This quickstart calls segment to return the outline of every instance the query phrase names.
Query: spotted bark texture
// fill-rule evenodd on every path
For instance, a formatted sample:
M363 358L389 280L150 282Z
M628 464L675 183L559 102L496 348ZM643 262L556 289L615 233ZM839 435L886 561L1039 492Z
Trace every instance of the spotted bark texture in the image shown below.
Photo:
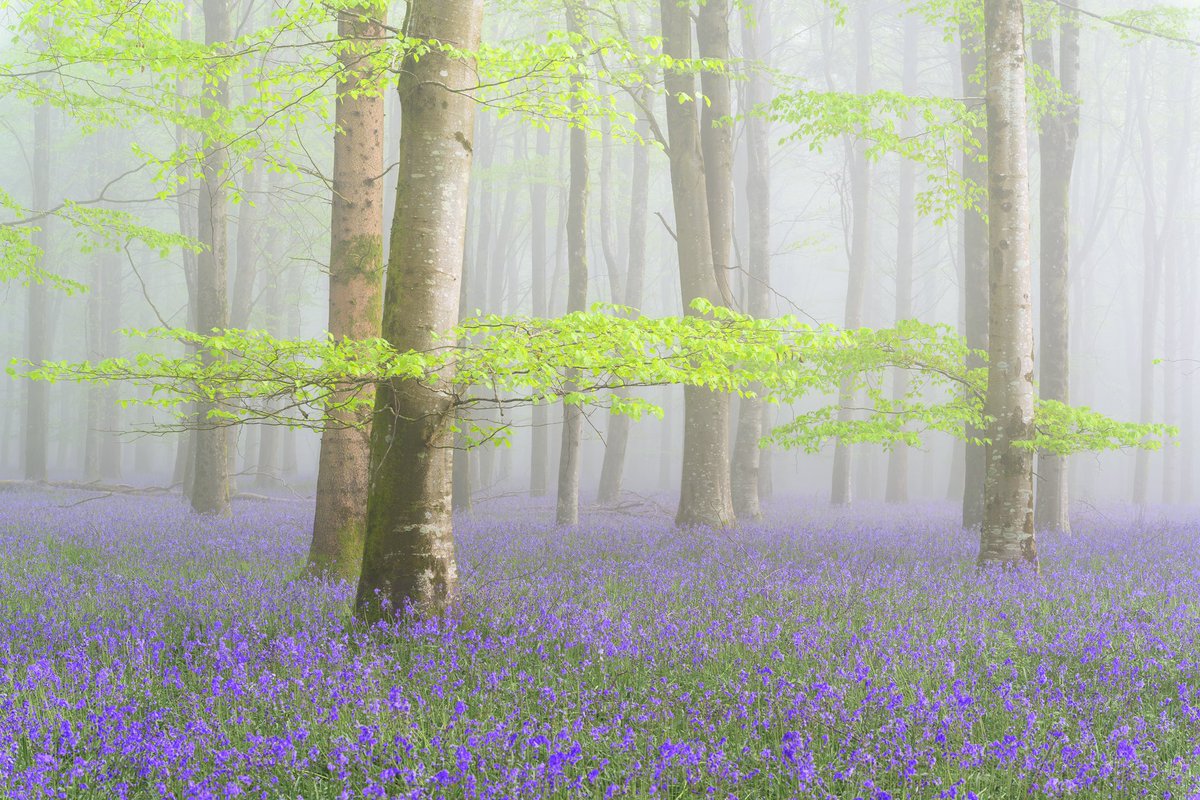
M375 80L368 61L386 34L386 3L374 2L341 11L338 20L338 35L351 44L340 55L341 68L336 105L329 275L329 334L338 339L367 339L380 335L383 267L383 206L385 95L362 89ZM370 461L370 439L367 414L337 414L344 426L334 426L322 432L313 531L308 563L310 572L352 582L360 572L365 533ZM334 402L349 400L351 388L338 389Z
M1039 566L1033 519L1033 453L1013 443L1032 438L1034 419L1034 371L1027 130L1025 39L1023 0L986 0L985 11L987 77L990 279L989 337L990 368L985 409L990 421L979 565Z
M399 350L429 350L437 337L441 337L458 322L473 145L471 140L476 111L472 88L478 85L475 64L471 60L450 58L435 49L419 58L407 58L400 67L399 90L402 116L395 215L392 226L383 313L382 335ZM364 559L356 597L356 613L367 619L403 612L410 607L423 617L442 614L454 602L458 582L451 508L454 399L451 392L405 380L379 386L371 443L371 466ZM479 47L483 0L415 0L409 7L409 36L444 42L460 51L474 52ZM440 386L450 386L453 374L444 374ZM445 338L437 338L438 347L455 344Z

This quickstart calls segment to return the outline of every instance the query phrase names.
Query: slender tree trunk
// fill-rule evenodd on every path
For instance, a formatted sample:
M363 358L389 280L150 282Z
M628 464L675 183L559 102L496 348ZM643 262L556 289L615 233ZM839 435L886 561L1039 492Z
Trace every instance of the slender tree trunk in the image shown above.
M49 390L48 384L42 381L25 381L24 419L22 429L24 457L24 476L26 480L42 482L48 479ZM34 147L32 171L32 206L36 211L49 209L50 154L49 147L53 136L52 125L53 110L49 105L41 104L34 111ZM48 289L42 282L31 281L29 286L26 321L26 354L30 361L37 363L45 360L47 356L48 319L47 314ZM48 221L42 223L34 234L32 241L42 263L46 263L50 238L46 229Z
M532 236L531 248L532 264L531 294L533 317L544 318L548 315L548 303L547 200L551 141L549 130L538 130L536 144L537 171L531 184ZM548 407L540 402L532 408L532 448L530 468L530 497L543 497L548 493L549 479L548 453L549 449L549 422Z
M916 219L915 196L915 163L905 158L900 165L897 249L895 318L897 323L913 318L913 272ZM909 448L899 443L889 452L885 500L889 503L906 503L909 498ZM918 90L920 22L915 14L908 14L904 21L903 92L914 97ZM893 398L900 402L908 392L910 384L908 372L898 369L894 374ZM907 119L901 133L907 138L917 135L915 122Z
M370 59L385 37L387 3L373 1L338 13L339 36L354 44L339 56L343 71L338 88L334 149L329 298L329 334L337 339L365 339L380 335L382 291L384 125L384 94L369 89L379 78L370 71ZM370 462L369 410L337 412L331 415L341 426L327 429L322 434L317 481L314 525L308 564L311 572L342 580L352 581L360 572L366 524ZM334 404L345 402L366 390L348 385L338 389L333 398ZM373 392L366 392L361 399L373 399Z
M850 172L852 219L847 296L845 308L845 327L850 330L863 326L866 287L869 279L871 234L870 199L871 167L866 152L867 144L864 140L849 143L852 148ZM871 3L867 0L860 0L855 19L857 49L856 64L856 92L865 94L871 91L871 48L870 24L872 13ZM852 474L852 448L839 440L835 448L831 500L834 505L844 506L851 504L853 497ZM841 386L839 420L845 422L853 420L853 394L847 382Z
M765 318L770 315L771 252L770 241L772 219L771 213L770 127L766 119L754 113L754 109L771 100L770 67L771 24L768 0L754 0L743 7L742 34L744 56L752 72L745 86L745 105L748 116L745 125L745 137L747 161L746 196L748 223L748 268L746 278L746 312L753 317ZM762 480L764 450L759 446L766 428L768 404L759 400L746 398L740 401L731 476L733 505L738 518L761 518Z
M1033 453L1014 444L1032 439L1034 431L1034 374L1028 152L1023 0L985 0L990 210L989 215L990 267L989 352L990 362L986 411L990 420L984 511L979 564L1029 565L1037 570L1038 558L1033 520Z
M1148 104L1145 98L1144 79L1147 71L1142 68L1143 53L1139 50L1133 54L1130 78L1130 90L1137 93L1137 110L1142 159L1141 170L1144 209L1142 239L1144 270L1142 305L1142 326L1139 364L1140 382L1140 421L1147 422L1153 419L1156 406L1154 364L1155 360L1163 254L1159 232L1153 137L1151 130ZM1149 452L1139 449L1135 456L1133 501L1139 506L1145 506L1149 500Z
M474 62L431 51L418 58L407 57L400 72L399 89L403 112L395 219L404 223L393 225L384 307L383 334L397 349L425 351L458 322L472 151L469 136L474 129L475 101L470 91L478 82ZM364 562L356 599L357 613L367 618L402 612L410 605L421 615L438 615L455 601L457 578L451 505L454 402L451 393L410 381L380 385L371 444L372 470ZM449 42L469 54L479 47L483 8L483 0L415 0L409 7L409 37ZM450 383L454 366L448 366L441 378ZM438 346L455 344L441 337Z
M633 155L629 228L629 244L624 296L621 302L639 312L644 303L649 183L650 171L649 158L645 147L636 146ZM627 456L631 422L628 416L618 415L610 418L608 433L598 492L598 502L602 504L615 503L620 495ZM637 126L638 134L644 138L649 138L649 126L643 118Z
M585 311L587 306L588 262L587 257L587 216L589 183L588 134L580 126L570 129L570 192L567 217L568 283L568 313ZM563 403L563 422L558 476L556 522L564 526L577 525L579 520L579 497L581 470L580 453L583 420L581 407ZM570 0L566 0L567 28L574 33L582 33L579 11ZM573 93L579 93L584 89L577 80L573 85ZM572 99L572 111L579 111L578 101Z
M720 305L726 300L717 282L712 249L712 232L696 102L679 102L679 98L695 98L695 78L685 70L666 72L669 152L682 292L686 313L693 313L689 305L699 297ZM683 462L677 525L723 527L734 523L729 470L729 396L696 387L685 387ZM660 0L664 54L678 61L692 58L692 30L689 4L681 4L675 0Z
M987 352L989 342L989 231L987 217L978 211L965 209L963 259L965 332L967 344L973 353L967 357L967 368L976 369L985 365L973 352ZM986 449L981 445L968 443L965 449L963 493L963 527L979 530L984 522L984 486L987 472ZM970 23L965 23L960 30L962 89L964 97L981 97L982 91L976 77L983 63L983 43ZM988 138L986 131L977 128L973 133L975 140L981 143L980 149L968 148L963 154L963 178L974 185L987 188L989 182L986 160ZM985 438L985 432L972 427L966 431L968 438L976 440Z
M1043 399L1067 403L1070 399L1070 193L1079 133L1079 105L1074 101L1079 91L1079 61L1080 55L1078 13L1071 9L1063 9L1059 65L1056 71L1053 43L1046 35L1035 38L1032 50L1034 60L1046 74L1056 75L1068 102L1043 118L1041 136L1041 239L1040 392ZM1039 530L1070 532L1068 497L1069 491L1068 459L1041 452L1038 456L1035 522Z
M228 327L227 286L227 196L226 175L228 154L223 142L206 141L201 167L203 178L200 189L198 232L204 248L197 258L197 330L205 334ZM217 404L205 402L197 404L197 422L199 427L195 434L194 463L191 504L194 511L204 514L227 515L230 511L227 432L224 427L208 424L208 416ZM210 47L223 45L231 38L228 0L203 0L206 43ZM206 100L203 112L205 119L213 119L220 109L229 107L228 78L215 77L212 97ZM210 363L214 356L205 353L204 361Z

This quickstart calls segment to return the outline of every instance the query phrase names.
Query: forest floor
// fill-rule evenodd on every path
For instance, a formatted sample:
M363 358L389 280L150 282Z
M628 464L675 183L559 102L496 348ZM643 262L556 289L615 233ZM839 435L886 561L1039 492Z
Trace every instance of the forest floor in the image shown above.
M484 504L459 526L463 600L455 618L414 625L365 628L348 621L351 588L300 580L312 507L302 502L239 502L232 520L198 520L174 497L99 497L80 492L15 490L0 492L0 797L642 797L835 798L1200 797L1200 519L1092 511L1079 514L1075 535L1043 540L1043 575L975 573L976 537L956 527L951 507L927 506L834 513L798 502L779 504L764 524L725 534L674 532L663 514L593 512L576 531L553 530L550 511L511 499Z

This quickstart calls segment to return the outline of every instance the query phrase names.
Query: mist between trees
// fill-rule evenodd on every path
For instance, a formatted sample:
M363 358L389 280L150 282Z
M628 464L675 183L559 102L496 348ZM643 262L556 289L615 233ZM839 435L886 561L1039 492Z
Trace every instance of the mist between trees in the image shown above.
M1196 500L1197 159L1192 138L1197 50L1194 10L1081 1L629 2L189 2L145 4L64 1L2 4L8 40L0 54L4 159L0 160L0 351L15 378L0 384L0 469L15 481L92 483L106 491L182 491L196 514L227 514L235 494L316 496L311 572L358 582L357 609L367 617L406 606L437 614L456 597L454 512L483 514L498 496L555 494L558 524L578 525L582 508L671 500L680 527L723 528L757 518L774 496L803 495L814 504L931 499L961 503L964 528L981 530L980 564L1038 565L1036 532L1067 533L1071 508L1113 502L1184 504Z

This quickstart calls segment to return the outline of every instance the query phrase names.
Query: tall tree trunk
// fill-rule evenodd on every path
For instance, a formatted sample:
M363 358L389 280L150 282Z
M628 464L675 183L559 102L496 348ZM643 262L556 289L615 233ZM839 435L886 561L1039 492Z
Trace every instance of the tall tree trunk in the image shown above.
M201 167L203 178L200 188L198 232L204 248L197 258L197 330L204 334L228 327L227 288L227 219L228 193L225 181L228 164L228 153L223 142L205 141ZM226 515L230 512L227 432L223 426L208 424L209 413L217 407L213 402L197 403L197 425L194 448L194 472L190 503L196 513ZM228 0L203 0L206 45L214 48L225 44L231 38ZM228 78L216 76L211 97L206 99L202 114L207 121L229 106ZM215 357L207 353L203 357L207 364Z
M850 172L852 220L849 260L849 271L844 323L847 330L863 326L866 287L869 279L871 234L870 199L871 166L866 154L867 142L847 140L852 149ZM865 94L871 91L871 49L870 25L872 10L870 0L860 0L855 19L855 35L857 44L856 67L856 93ZM853 499L851 447L838 441L835 449L831 498L833 505L849 505ZM839 400L839 420L845 422L853 420L853 395L847 382L841 389Z
M766 119L754 113L754 109L771 100L771 85L769 81L771 33L769 0L754 0L743 7L742 34L744 57L752 71L745 86L745 106L747 115L745 138L747 160L746 197L748 224L748 268L746 278L746 312L753 317L767 318L770 314L771 253L770 249L771 213L770 126ZM759 447L767 421L767 403L747 398L740 401L731 475L733 506L738 518L761 518L761 488L764 451Z
M634 148L630 193L630 208L627 262L622 303L640 313L644 300L648 215L648 201L650 170L649 157L646 147L638 146ZM598 492L598 503L611 504L618 500L622 486L631 426L629 416L619 415L610 418ZM649 139L650 129L646 118L640 118L637 124L637 133L644 139ZM628 391L620 390L618 394L627 397Z
M1161 303L1162 242L1159 232L1153 137L1150 124L1150 112L1145 96L1145 77L1148 70L1143 68L1143 53L1139 50L1133 53L1129 85L1138 98L1137 110L1141 147L1141 171L1144 209L1142 239L1144 271L1139 368L1140 378L1140 421L1148 422L1155 416L1155 379L1154 370L1159 310ZM1135 456L1133 501L1140 506L1145 506L1149 500L1149 452L1139 449Z
M399 89L403 112L395 219L404 224L393 224L384 306L383 334L399 351L456 344L441 337L458 322L472 151L469 135L474 131L475 101L470 91L478 82L474 61L451 58L435 50L416 58L407 57L400 72ZM355 603L358 615L369 618L404 611L410 604L421 615L438 615L454 601L457 583L451 499L454 408L452 394L409 380L380 385L371 442L371 475L365 555ZM409 7L409 37L451 43L468 54L479 47L483 10L483 0L414 0ZM441 377L448 383L453 379L451 364Z
M967 357L967 368L976 369L985 365L974 353L988 351L989 321L989 271L988 220L983 212L965 209L963 252L964 301L963 315L967 345L973 353ZM965 449L962 507L964 528L979 530L984 522L984 487L987 470L985 446L968 443ZM976 77L983 63L983 42L969 20L960 27L962 90L964 97L980 97L983 93ZM968 148L963 154L963 178L975 186L988 187L988 174L986 159L988 138L985 130L975 129L972 137L981 144L980 148ZM970 427L966 432L971 439L984 439L985 431Z
M1033 520L1033 453L1013 443L1030 440L1034 432L1034 373L1028 151L1023 0L985 0L990 211L989 216L990 266L989 353L990 361L986 408L990 422L984 509L979 564L1029 565L1037 570L1038 558Z
M896 277L895 319L897 323L913 318L913 276L916 217L915 198L915 163L905 158L900 166ZM889 503L903 503L909 500L909 448L899 443L889 452L885 500ZM914 97L918 90L920 22L915 14L909 14L904 20L903 93ZM910 384L908 372L898 369L894 374L893 398L899 402L908 392ZM906 120L901 134L909 139L917 134L915 121Z
M1067 102L1043 118L1040 139L1041 178L1041 237L1040 392L1044 399L1066 403L1070 400L1069 360L1070 356L1070 194L1079 134L1079 107L1075 100L1079 90L1080 32L1076 10L1063 8L1059 64L1056 71L1053 43L1048 36L1034 38L1032 54L1040 69L1050 75L1056 75ZM1070 532L1068 499L1069 490L1068 459L1041 452L1038 456L1035 522L1039 530Z
M351 43L340 55L342 70L336 102L329 278L329 332L335 339L359 340L380 335L382 291L384 125L385 96L374 88L379 78L371 70L371 59L385 37L387 4L383 1L366 3L338 13L338 36ZM341 426L329 428L322 433L317 480L315 517L308 564L311 572L350 582L360 573L365 532L370 464L370 410L331 414ZM363 389L345 385L332 398L335 404L345 402Z
M588 263L587 256L587 217L589 181L588 134L582 127L572 127L570 131L570 192L567 217L568 295L567 313L584 312L587 306ZM581 406L564 404L558 479L556 520L557 524L566 526L578 524L581 469L580 453L583 419ZM568 30L577 34L583 33L578 11L571 0L566 0ZM580 81L573 81L573 96L584 91ZM579 112L579 100L572 99L572 111Z
M25 381L24 419L22 428L24 476L26 480L42 482L48 479L49 386L44 381ZM43 103L34 111L34 148L32 170L32 208L39 211L49 209L50 154L49 150L52 139L52 107ZM26 354L30 361L37 363L46 360L47 354L48 319L47 314L48 289L43 282L31 281L28 290L26 325ZM46 228L49 224L48 220L42 222L32 239L33 246L40 252L38 257L45 265L50 239Z
M532 217L531 274L532 313L535 318L545 318L548 314L547 200L551 141L549 130L538 130L536 144L537 169L530 189ZM530 467L530 496L543 497L548 493L549 423L548 407L542 402L532 408L532 449Z
M669 70L665 77L670 166L682 294L686 313L693 313L689 305L699 297L719 305L727 302L716 280L704 159L702 155L697 103L691 101L696 93L695 78L685 70ZM734 523L729 470L729 396L698 387L685 387L683 466L676 523L681 526L725 527ZM692 33L690 3L681 4L676 0L660 0L664 54L677 61L692 58Z

